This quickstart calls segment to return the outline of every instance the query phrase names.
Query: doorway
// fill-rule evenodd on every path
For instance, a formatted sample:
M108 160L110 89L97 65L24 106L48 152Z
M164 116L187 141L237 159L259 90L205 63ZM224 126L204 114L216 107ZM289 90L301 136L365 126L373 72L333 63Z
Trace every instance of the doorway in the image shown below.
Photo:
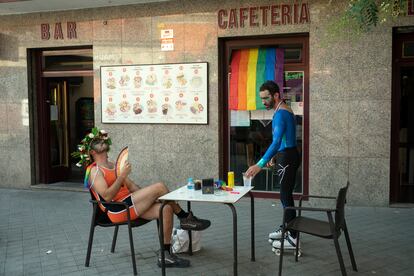
M76 166L76 160L71 157L71 153L76 150L77 145L84 136L94 125L93 73L92 47L65 49L51 49L31 50L29 57L32 61L32 74L36 79L36 84L33 90L36 94L33 98L34 108L37 112L37 117L34 117L34 141L35 155L34 162L36 162L35 171L35 183L47 184L59 182L67 183L71 182L82 183L83 171Z
M414 203L414 28L395 28L393 40L393 81L392 104L391 164L391 184L390 203Z
M301 154L301 164L297 173L294 197L308 193L308 173L309 93L309 34L224 38L219 39L220 86L220 105L222 110L220 120L221 129L220 134L221 139L220 158L220 177L226 179L227 171L234 171L236 185L242 183L242 173L251 165L257 162L272 142L272 129L271 120L274 113L265 110L256 96L259 87L265 80L274 80L282 90L284 100L294 111L297 126L296 130L298 150ZM278 198L280 190L277 180L276 172L270 168L265 168L253 179L253 183L255 196L267 198Z

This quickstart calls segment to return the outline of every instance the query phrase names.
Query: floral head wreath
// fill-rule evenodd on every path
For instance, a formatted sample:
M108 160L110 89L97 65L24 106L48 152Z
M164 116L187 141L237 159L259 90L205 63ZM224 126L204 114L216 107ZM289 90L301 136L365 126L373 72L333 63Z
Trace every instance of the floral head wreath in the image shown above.
M72 153L71 155L75 158L80 158L80 161L76 164L78 167L82 167L82 166L86 167L90 164L92 163L92 159L90 155L91 146L92 142L97 140L101 140L106 144L108 145L108 152L110 147L109 147L112 143L111 139L108 134L105 130L100 130L96 127L94 127L89 134L88 133L85 137L77 147L78 150Z

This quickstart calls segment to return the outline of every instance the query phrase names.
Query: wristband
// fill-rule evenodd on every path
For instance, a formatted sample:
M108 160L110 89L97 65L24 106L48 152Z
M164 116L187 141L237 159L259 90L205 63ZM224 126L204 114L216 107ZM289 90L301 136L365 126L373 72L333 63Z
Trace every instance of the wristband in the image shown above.
M266 164L267 163L263 158L259 160L259 161L256 165L260 167L261 168L263 168Z

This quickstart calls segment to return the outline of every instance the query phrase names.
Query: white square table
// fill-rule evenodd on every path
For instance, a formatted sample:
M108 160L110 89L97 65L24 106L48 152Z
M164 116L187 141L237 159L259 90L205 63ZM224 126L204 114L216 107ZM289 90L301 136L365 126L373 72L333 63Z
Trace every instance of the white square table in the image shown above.
M215 190L213 194L202 194L202 190L189 190L186 185L158 198L162 203L160 210L159 221L160 221L159 230L161 253L162 276L166 276L165 265L165 257L163 247L164 243L163 230L163 209L168 202L173 201L187 201L188 211L191 211L191 202L217 203L221 203L229 206L232 211L233 217L233 254L234 258L233 267L233 275L237 276L237 214L234 206L241 198L247 194L249 194L251 201L251 261L255 261L255 251L254 228L254 198L251 191L254 187L235 186L232 191ZM190 242L189 243L189 253L192 254L192 248L191 231L189 231Z

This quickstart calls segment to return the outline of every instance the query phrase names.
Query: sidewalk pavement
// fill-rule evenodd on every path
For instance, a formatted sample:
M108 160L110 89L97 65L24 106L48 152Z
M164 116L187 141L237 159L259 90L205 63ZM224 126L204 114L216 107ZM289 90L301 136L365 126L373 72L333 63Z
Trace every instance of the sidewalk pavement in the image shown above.
M120 227L115 253L110 253L113 228L96 228L90 267L84 267L91 215L91 207L88 193L53 190L24 190L0 189L0 275L14 276L21 275L133 275L132 270L128 237L126 227ZM369 207L347 207L346 217L359 272L353 272L344 238L339 239L348 275L414 275L414 209L381 208ZM232 275L232 221L231 210L226 205L193 203L192 207L197 216L210 219L213 225L202 234L202 250L188 257L192 263L191 267L184 269L167 269L167 275ZM239 275L277 275L279 258L271 252L271 247L267 240L268 233L274 229L281 221L281 209L277 201L265 199L255 199L256 241L256 262L250 262L250 202L247 198L235 205L238 213L238 247ZM293 255L290 251L284 258L283 275L340 275L340 270L332 241L302 235L302 249L303 255L296 264ZM159 247L156 231L156 222L151 223L133 230L136 257L139 275L162 275L156 263L156 253Z

